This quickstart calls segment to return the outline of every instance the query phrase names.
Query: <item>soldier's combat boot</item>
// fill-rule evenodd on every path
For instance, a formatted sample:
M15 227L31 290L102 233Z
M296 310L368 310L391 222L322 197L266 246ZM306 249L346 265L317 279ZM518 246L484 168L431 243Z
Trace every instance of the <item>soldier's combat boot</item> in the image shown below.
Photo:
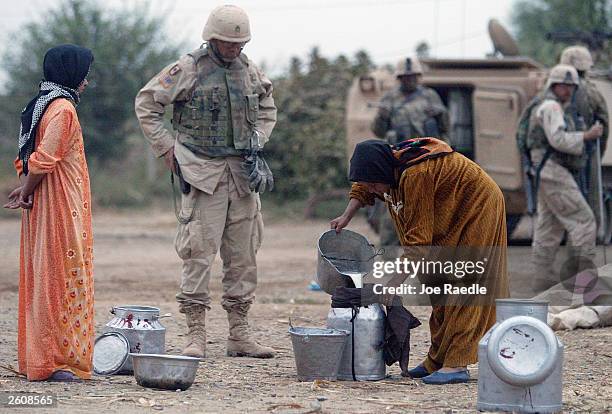
M181 312L185 312L188 329L187 340L187 346L182 350L182 355L191 357L204 358L206 354L206 340L205 319L206 307L202 305L194 304L191 305L183 306Z
M227 343L227 356L234 357L272 358L273 358L275 353L273 349L259 344L250 338L248 331L248 321L247 316L248 306L235 306L228 310L229 333L230 333Z

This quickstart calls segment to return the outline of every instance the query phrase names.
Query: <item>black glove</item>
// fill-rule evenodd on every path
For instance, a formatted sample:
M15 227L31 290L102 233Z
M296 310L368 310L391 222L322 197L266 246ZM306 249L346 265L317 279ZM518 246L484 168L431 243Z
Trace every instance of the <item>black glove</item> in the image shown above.
M259 152L253 152L246 156L244 164L249 181L249 189L258 193L263 193L266 191L272 191L274 187L274 180L273 175L264 158Z

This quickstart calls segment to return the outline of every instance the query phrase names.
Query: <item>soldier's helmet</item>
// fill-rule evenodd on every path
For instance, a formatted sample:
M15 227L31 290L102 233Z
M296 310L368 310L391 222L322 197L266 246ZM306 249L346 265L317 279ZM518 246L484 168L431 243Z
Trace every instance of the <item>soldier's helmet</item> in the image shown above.
M251 39L251 35L249 19L245 11L238 6L230 5L222 5L214 9L210 14L203 30L202 37L204 41L208 41L212 39L216 39L228 42L241 43L247 42Z
M547 85L549 86L560 83L565 84L579 85L579 81L578 74L576 70L573 66L562 64L560 64L553 67L550 71L549 76L547 81Z
M560 62L562 64L570 65L574 67L580 71L585 71L589 70L593 66L593 62L592 57L589 51L586 47L582 46L572 46L564 49L561 55Z
M407 57L403 59L398 62L394 75L397 77L415 75L422 75L423 71L422 72L422 67L420 61L416 58Z

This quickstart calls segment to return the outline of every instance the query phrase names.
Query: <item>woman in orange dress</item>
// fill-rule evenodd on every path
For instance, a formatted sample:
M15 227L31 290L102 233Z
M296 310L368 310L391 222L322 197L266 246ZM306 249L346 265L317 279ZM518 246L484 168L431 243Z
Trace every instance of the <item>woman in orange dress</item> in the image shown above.
M23 110L19 146L19 158L14 162L22 185L11 192L6 208L22 208L18 330L18 353L19 371L30 380L50 380L71 381L91 378L94 339L93 274L93 238L91 220L91 201L88 171L84 153L83 138L76 110L80 97L88 83L86 78L93 60L93 53L88 49L73 45L60 45L49 50L43 59L44 77L38 94Z

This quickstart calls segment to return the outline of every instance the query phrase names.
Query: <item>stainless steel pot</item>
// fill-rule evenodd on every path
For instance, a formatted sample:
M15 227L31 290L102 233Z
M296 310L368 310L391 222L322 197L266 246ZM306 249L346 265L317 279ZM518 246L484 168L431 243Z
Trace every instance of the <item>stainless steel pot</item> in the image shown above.
M166 330L159 320L161 318L159 308L147 306L133 305L122 305L124 306L113 307L110 312L115 316L103 327L103 333L112 332L119 332L128 340L130 353L165 354L165 334ZM120 373L133 373L132 358L130 355L119 372Z

